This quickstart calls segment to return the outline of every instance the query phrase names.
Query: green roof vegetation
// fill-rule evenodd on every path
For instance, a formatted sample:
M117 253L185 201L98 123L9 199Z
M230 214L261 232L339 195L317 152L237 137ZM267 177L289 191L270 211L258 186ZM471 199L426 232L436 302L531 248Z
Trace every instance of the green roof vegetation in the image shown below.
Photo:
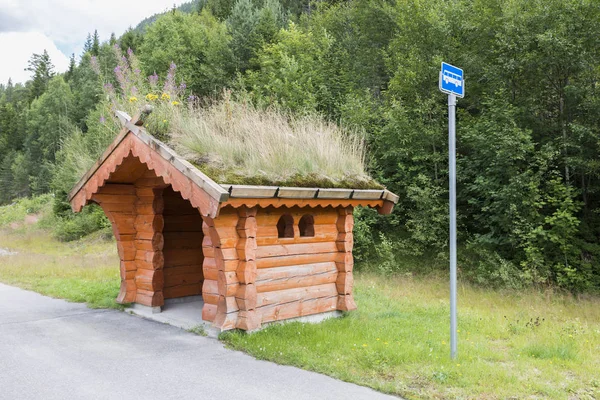
M275 109L261 110L249 104L226 99L204 107L172 108L170 113L168 143L181 155L219 183L313 187L382 188L365 171L363 140L358 134L346 131L316 115L309 115L296 117Z

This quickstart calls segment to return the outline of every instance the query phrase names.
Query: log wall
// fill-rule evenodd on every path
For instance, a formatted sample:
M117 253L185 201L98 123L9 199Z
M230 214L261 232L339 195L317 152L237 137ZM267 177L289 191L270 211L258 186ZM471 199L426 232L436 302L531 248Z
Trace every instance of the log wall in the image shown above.
M164 207L164 226L163 230L164 240L164 295L165 299L188 296L201 295L204 277L202 268L204 259L202 252L202 242L204 236L202 230L202 218L198 210L193 207L176 192L170 186L163 191Z
M127 303L135 301L137 293L137 288L135 280L135 276L137 268L135 261L135 247L134 243L136 230L135 229L135 203L137 199L134 185L130 184L107 184L99 189L91 199L99 204L108 218L111 222L114 236L116 240L120 260L120 270L121 282L120 291L117 297L116 301L120 303Z
M121 260L121 289L118 302L135 302L150 306L163 306L164 299L202 294L204 302L202 317L221 330L240 329L250 331L258 329L264 323L337 310L348 311L356 308L352 293L353 279L352 234L353 224L352 207L238 207L224 206L217 218L203 216L160 178L148 171L133 184L106 184L94 196L112 222ZM294 237L279 238L277 224L283 214L289 214L293 220ZM298 225L301 218L308 214L314 221L314 235L301 237Z
M284 207L278 208L269 207L259 209L256 215L256 285L256 313L263 323L336 310L340 296L337 283L339 278L337 263L340 258L338 221L340 217L338 209L332 207L302 208L296 207L288 208ZM290 214L294 221L294 238L279 238L276 225L282 214ZM299 221L306 213L314 217L314 236L301 237L298 226Z
M163 289L165 280L164 273L164 256L163 252L164 240L162 232L164 225L163 211L164 207L164 201L162 195L164 183L161 178L158 178L149 170L143 177L137 180L134 186L137 199L135 203L136 207L135 227L136 235L134 240L136 269L135 280L137 289L135 302L152 307L164 305L164 294Z

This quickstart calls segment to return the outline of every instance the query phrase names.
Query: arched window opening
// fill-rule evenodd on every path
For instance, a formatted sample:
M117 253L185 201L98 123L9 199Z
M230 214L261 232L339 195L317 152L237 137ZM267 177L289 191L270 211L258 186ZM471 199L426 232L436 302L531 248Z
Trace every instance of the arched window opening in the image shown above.
M280 217L277 224L278 236L280 238L294 238L294 231L293 227L294 223L293 217L289 214L285 214Z
M312 237L315 235L314 228L314 218L311 214L307 214L303 216L302 217L299 222L299 228L300 236L303 237Z

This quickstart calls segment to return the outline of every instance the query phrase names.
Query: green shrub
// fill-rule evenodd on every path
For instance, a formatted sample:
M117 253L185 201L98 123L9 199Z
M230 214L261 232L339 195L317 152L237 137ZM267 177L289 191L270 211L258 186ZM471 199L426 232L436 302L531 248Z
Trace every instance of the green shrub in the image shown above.
M0 227L3 227L15 222L20 223L24 221L27 215L36 214L49 214L53 199L53 194L45 194L40 196L36 196L31 198L22 198L15 200L12 204L0 206Z
M54 228L54 234L57 239L61 241L71 241L76 240L99 230L110 228L110 223L99 206L95 205L85 206L82 212L65 217L57 217L57 222Z

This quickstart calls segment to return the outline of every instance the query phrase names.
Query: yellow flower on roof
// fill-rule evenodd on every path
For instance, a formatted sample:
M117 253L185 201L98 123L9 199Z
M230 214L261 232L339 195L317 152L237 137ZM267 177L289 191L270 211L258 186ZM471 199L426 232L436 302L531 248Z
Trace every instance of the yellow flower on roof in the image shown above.
M158 95L152 93L148 93L146 96L146 99L150 101L154 101L154 100L158 99Z
M175 106L179 105L180 103L177 101L173 101L171 104Z
M168 100L170 99L170 95L167 93L162 93L161 99L164 100Z
M137 102L138 99L135 97L133 96L129 98L129 101L130 103Z

